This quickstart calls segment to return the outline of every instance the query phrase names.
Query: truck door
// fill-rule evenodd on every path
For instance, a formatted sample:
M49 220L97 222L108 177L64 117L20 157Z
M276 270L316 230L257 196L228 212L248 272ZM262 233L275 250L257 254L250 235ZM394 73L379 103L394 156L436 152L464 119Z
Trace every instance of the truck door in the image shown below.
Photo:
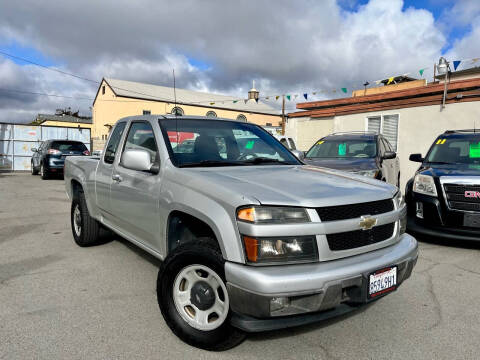
M112 176L113 166L118 148L127 122L120 122L115 127L109 139L103 155L97 168L95 181L96 187L96 198L97 206L102 216L107 222L111 222L111 218L110 214L111 210L110 201L110 195L112 180Z
M148 172L129 169L124 167L120 158L115 162L112 175L111 198L111 210L115 227L148 247L158 251L155 239L158 239L160 233L159 206L161 175ZM149 152L152 164L159 163L159 154L156 139L151 124L146 121L132 121L126 136L122 152L131 149L137 149Z

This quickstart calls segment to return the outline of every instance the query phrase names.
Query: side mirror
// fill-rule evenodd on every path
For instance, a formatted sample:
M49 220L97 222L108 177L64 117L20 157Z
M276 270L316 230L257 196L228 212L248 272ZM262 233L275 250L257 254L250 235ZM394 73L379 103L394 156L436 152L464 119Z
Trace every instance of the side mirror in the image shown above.
M305 156L305 153L303 151L295 150L291 150L291 151L299 160L303 160Z
M412 154L409 156L409 160L413 162L420 162L420 163L424 161L424 159L420 153L414 153L416 154Z
M395 152L391 151L386 151L383 156L383 159L387 159L385 160L391 159L395 159L397 155Z
M36 148L31 148L32 153L33 152L37 152L39 150Z
M142 150L130 149L124 151L121 161L121 165L126 168L139 171L150 171L152 167L151 159L148 151Z

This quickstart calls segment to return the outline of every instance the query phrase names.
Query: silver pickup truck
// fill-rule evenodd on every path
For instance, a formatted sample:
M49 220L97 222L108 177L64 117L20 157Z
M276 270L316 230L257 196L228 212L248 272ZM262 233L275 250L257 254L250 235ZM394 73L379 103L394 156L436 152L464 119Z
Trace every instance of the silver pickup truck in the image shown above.
M118 121L110 134L105 150L100 158L68 157L65 166L65 183L68 196L72 200L71 221L74 240L80 247L99 244L99 229L107 228L162 260L157 283L157 297L164 319L173 332L185 342L204 349L219 350L233 347L244 339L245 333L278 329L310 323L345 313L396 290L411 274L418 255L416 239L405 233L406 211L402 195L396 187L366 177L305 165L271 135L257 125L223 119L147 115L125 118Z

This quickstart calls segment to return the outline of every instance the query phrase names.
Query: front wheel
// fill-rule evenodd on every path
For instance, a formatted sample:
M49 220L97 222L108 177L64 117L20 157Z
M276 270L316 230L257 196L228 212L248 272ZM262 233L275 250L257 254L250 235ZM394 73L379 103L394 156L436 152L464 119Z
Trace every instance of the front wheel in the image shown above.
M244 340L246 334L230 325L229 297L225 284L224 261L217 244L211 239L204 238L179 246L164 261L160 269L157 282L157 298L163 316L170 329L183 341L193 346L208 350L226 350L235 346Z
M81 190L73 199L71 207L71 226L74 239L77 245L84 247L96 245L100 243L100 225L97 220L91 217L88 211L84 194Z

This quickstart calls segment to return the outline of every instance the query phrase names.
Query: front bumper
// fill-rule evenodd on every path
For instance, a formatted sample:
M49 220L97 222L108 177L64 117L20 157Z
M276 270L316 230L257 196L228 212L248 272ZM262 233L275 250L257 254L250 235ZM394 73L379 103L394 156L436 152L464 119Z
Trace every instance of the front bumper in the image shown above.
M472 230L464 229L442 226L436 226L432 224L421 223L417 221L415 217L411 216L408 216L407 228L409 232L416 234L433 237L451 240L470 241L480 242L480 230Z
M352 307L368 302L367 297L368 275L379 269L394 265L398 266L397 281L399 285L410 276L418 256L418 246L416 240L408 234L403 234L398 243L391 246L355 256L330 261L308 264L280 266L256 267L227 262L225 269L231 309L234 313L232 324L246 331L261 331L300 325L338 315L350 311ZM274 298L287 298L288 307L272 309L271 304Z

